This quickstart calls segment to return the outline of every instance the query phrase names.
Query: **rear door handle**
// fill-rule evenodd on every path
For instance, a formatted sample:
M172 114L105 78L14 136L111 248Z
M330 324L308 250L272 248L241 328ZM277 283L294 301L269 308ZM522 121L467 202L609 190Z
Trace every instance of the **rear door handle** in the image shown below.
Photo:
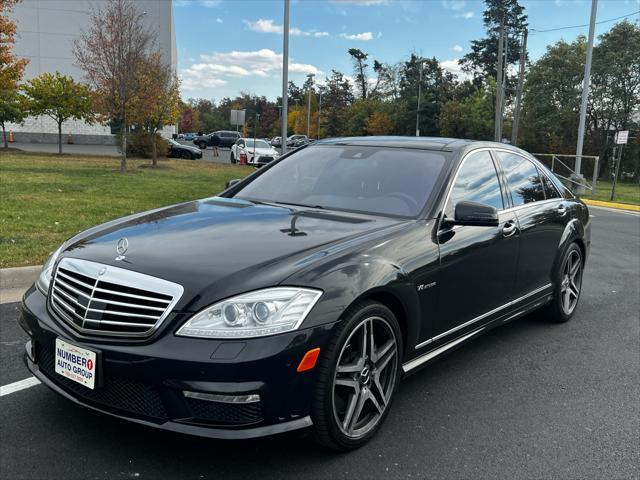
M560 216L564 216L566 214L567 210L564 204L560 204L557 210Z
M516 230L516 226L514 222L510 221L504 225L504 226L502 230L503 236L508 237L514 234Z

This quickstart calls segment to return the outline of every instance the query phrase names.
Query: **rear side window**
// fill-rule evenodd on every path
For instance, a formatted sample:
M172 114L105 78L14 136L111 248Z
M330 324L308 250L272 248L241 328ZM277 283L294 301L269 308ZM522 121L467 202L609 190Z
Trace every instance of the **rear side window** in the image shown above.
M549 178L543 173L539 171L539 175L542 181L545 195L546 199L560 198L561 197L558 191L553 184Z
M511 192L513 206L517 206L538 201L545 200L544 187L536 166L529 160L519 155L510 153L501 152L497 152Z
M474 153L467 157L459 171L453 185L445 211L445 215L450 218L454 218L455 207L458 202L463 201L471 201L486 204L494 207L498 210L503 210L503 202L501 189L497 174L489 151L483 151Z

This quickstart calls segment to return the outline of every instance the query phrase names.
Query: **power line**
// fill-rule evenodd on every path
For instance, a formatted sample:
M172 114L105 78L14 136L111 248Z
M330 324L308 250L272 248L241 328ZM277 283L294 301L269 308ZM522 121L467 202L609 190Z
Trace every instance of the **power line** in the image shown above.
M542 30L534 29L530 29L531 32L540 33L552 32L557 31L568 29L580 28L589 26L589 24L583 24L581 25L577 25L561 27L549 29ZM617 20L635 15L640 14L640 10L633 12L628 14L613 18L596 22L597 25Z

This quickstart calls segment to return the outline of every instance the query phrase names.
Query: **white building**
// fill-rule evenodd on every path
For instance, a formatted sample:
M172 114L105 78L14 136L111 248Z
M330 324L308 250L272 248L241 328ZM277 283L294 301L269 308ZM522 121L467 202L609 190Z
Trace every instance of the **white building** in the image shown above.
M28 80L45 72L58 72L71 76L78 81L83 81L83 72L76 66L73 51L73 42L80 37L82 32L88 30L91 20L91 11L105 6L107 0L23 0L14 9L10 17L16 22L17 30L14 52L17 56L29 59L23 80ZM177 55L172 5L171 0L136 0L136 4L141 11L145 13L144 17L150 29L157 33L157 45L165 62L171 64L175 70L177 63ZM23 125L10 124L8 129L13 131L17 141L47 143L57 143L57 127L53 119L42 117L28 117ZM90 125L80 121L72 121L63 123L63 135L72 134L74 143L95 144L112 144L114 140L110 127L98 124ZM173 133L174 129L171 127L162 132L166 135Z

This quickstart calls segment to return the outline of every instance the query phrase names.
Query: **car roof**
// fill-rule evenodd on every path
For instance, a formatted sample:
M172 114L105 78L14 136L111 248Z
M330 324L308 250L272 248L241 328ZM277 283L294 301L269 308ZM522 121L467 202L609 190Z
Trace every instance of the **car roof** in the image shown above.
M478 148L483 147L504 148L520 150L510 145L496 142L482 141L441 137L414 137L392 136L366 136L362 137L348 137L324 139L316 142L315 145L339 145L370 146L400 148L408 148L429 150L452 151L456 151L464 149L468 147Z

